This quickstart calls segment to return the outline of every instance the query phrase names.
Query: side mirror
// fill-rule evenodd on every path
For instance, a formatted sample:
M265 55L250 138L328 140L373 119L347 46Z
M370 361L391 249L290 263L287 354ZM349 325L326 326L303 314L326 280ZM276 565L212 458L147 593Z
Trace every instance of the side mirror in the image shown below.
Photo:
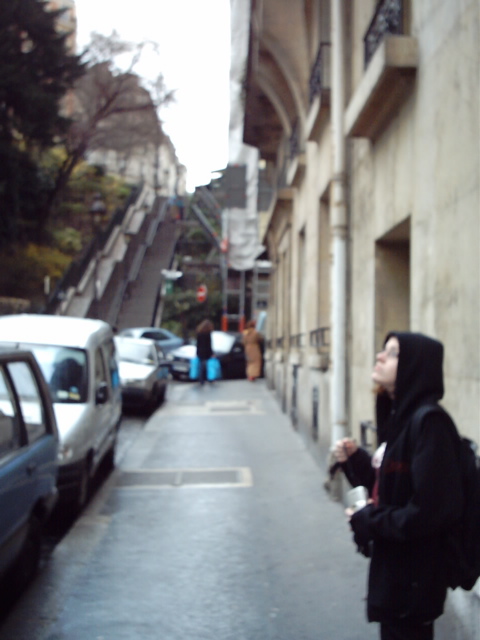
M98 386L96 390L95 397L95 404L98 405L104 404L107 402L108 398L108 386L106 382L101 382Z

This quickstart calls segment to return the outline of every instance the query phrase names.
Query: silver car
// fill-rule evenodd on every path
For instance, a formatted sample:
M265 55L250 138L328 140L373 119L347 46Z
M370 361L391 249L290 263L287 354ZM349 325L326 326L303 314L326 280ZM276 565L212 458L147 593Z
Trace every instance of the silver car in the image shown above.
M165 398L169 372L169 368L162 350L158 348L154 340L116 336L114 340L116 349L123 406L136 406L150 412L160 405Z
M166 329L157 327L134 327L130 328L124 329L117 334L121 337L142 338L154 340L158 347L162 350L164 354L167 354L174 349L176 349L184 344L184 340Z

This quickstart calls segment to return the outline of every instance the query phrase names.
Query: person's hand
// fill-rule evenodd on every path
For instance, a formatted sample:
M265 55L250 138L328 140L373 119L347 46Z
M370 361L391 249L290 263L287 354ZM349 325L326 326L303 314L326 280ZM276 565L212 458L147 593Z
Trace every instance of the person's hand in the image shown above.
M336 442L334 449L334 455L338 462L342 463L346 462L351 455L357 451L358 445L354 439L348 438L344 438Z
M352 507L347 507L344 512L349 523L354 513L365 507L361 507L356 509ZM372 499L370 498L369 497L365 506L369 505L374 503Z
M352 517L356 510L351 507L349 507L345 509L345 515L347 519L347 520L349 523Z

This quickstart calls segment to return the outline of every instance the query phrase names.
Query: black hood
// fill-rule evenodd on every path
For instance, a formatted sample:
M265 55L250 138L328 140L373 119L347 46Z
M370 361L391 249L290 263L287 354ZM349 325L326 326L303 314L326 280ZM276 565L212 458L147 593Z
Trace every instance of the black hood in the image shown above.
M395 390L395 395L393 402L386 394L379 395L377 403L377 423L380 431L392 408L395 409L395 420L397 424L412 415L416 408L423 404L438 402L443 396L444 391L443 378L443 345L438 341L419 333L401 332L390 332L385 339L385 343L392 337L397 337L400 349Z

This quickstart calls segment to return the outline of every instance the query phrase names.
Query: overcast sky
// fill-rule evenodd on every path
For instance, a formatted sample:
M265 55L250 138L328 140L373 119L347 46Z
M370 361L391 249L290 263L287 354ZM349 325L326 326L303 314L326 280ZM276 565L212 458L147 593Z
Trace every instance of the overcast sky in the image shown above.
M78 25L77 41L80 49L90 40L90 33L94 31L106 35L115 30L123 40L135 42L152 41L158 43L159 54L150 53L136 69L138 75L154 78L162 72L168 90L176 89L176 102L159 114L174 145L179 161L187 167L187 189L192 192L195 186L210 183L211 172L224 168L228 159L230 37L230 0L136 0L132 2L121 2L117 0L75 0Z

